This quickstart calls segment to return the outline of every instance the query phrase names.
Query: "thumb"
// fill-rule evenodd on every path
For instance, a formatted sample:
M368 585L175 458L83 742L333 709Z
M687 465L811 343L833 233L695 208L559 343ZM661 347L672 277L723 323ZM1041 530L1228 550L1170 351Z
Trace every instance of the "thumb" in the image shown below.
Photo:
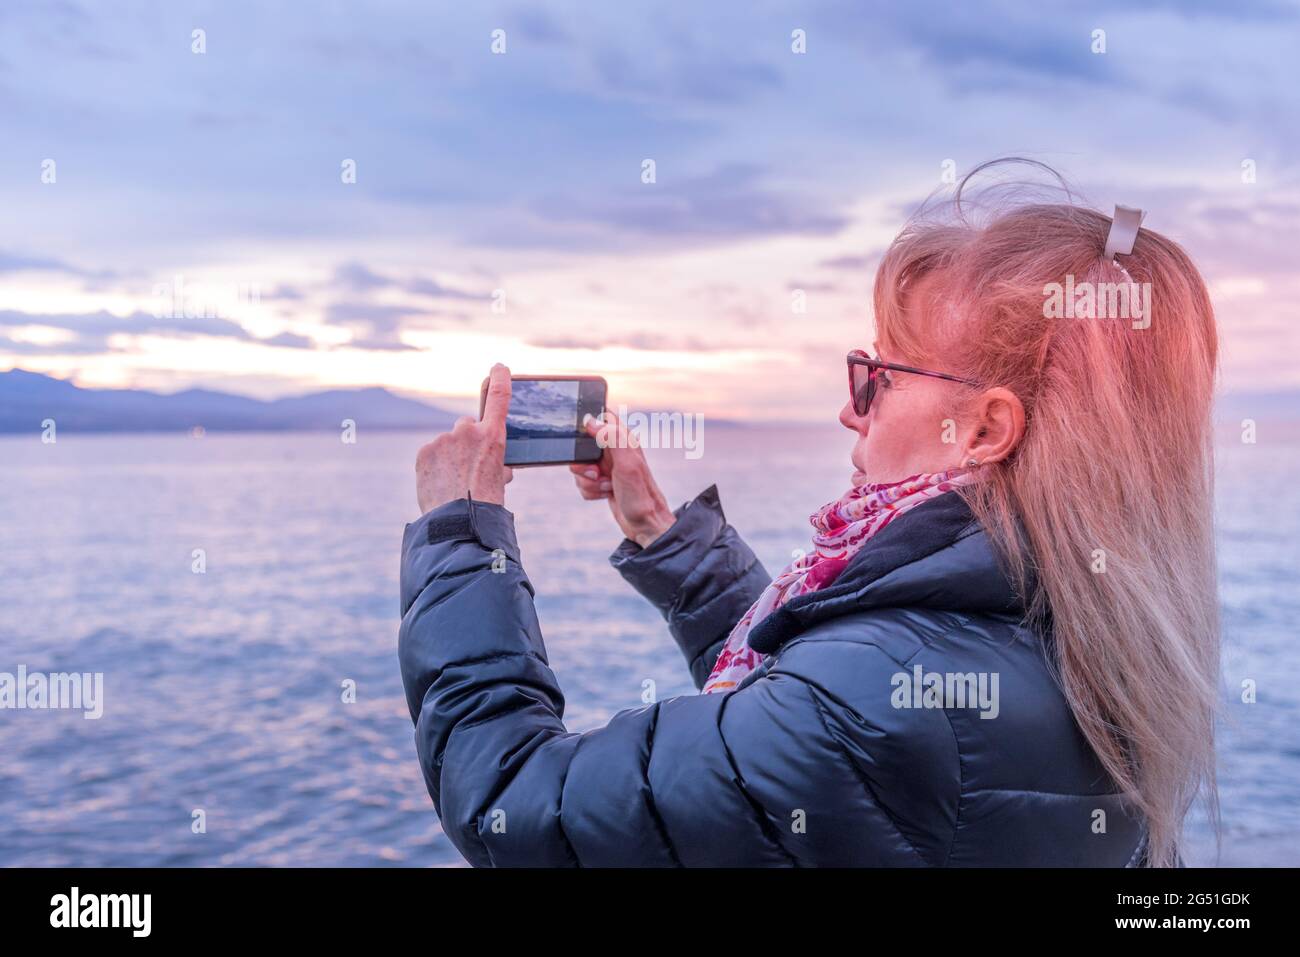
M629 431L612 410L604 409L602 420L590 415L584 418L584 426L588 434L596 438L601 447L614 453L627 450L639 450L640 444L635 432Z
M619 429L616 417L606 409L598 416L587 414L583 419L583 427L587 434L595 439L604 456L608 458L623 445L619 441Z

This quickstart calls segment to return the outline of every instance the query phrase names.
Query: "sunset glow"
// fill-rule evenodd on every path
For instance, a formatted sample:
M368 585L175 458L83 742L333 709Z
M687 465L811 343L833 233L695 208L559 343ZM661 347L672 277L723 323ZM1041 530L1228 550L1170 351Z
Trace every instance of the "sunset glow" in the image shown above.
M0 170L0 368L21 367L93 385L176 390L197 385L269 398L331 386L379 385L468 409L491 362L504 361L519 373L598 373L610 379L612 400L734 417L826 419L840 406L842 353L872 341L869 300L874 262L915 204L978 161L1015 150L1054 164L1102 209L1118 201L1149 209L1148 225L1187 245L1212 284L1224 337L1224 387L1236 391L1300 386L1297 323L1300 180L1290 159L1294 124L1255 121L1285 110L1297 87L1295 59L1272 21L1294 11L1221 21L1212 14L1106 12L1107 53L1090 53L1091 20L1067 15L1036 21L1017 8L996 19L961 10L962 57L922 24L935 10L881 5L870 34L845 32L815 8L796 18L811 39L807 55L791 56L789 13L723 8L659 13L647 34L642 13L558 4L547 14L447 8L428 14L428 33L389 29L383 14L355 20L325 9L306 19L278 11L205 11L206 53L190 52L193 13L173 7L136 25L89 8L69 8L57 33L10 13L4 59L37 82L9 89ZM1222 64L1213 101L1195 95L1211 39L1227 33L1252 57ZM202 316L157 317L178 280L195 292ZM508 54L492 55L487 35L499 25L511 32ZM634 35L643 52L634 65L614 66Z

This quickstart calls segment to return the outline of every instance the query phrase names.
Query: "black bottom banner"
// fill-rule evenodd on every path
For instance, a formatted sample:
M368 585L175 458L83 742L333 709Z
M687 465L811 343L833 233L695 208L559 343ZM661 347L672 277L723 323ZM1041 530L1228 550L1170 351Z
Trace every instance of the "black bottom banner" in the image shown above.
M610 932L625 922L629 941L644 941L648 931L676 942L682 934L717 935L719 922L740 933L770 928L774 919L810 929L825 921L842 931L851 922L864 945L907 927L933 944L949 936L968 943L1012 940L1051 929L1068 941L1080 935L1155 940L1204 936L1229 944L1258 929L1280 930L1290 921L1281 915L1295 885L1296 870L1065 871L1061 870L909 871L573 871L160 869L0 869L0 913L6 941L75 935L77 945L155 941L218 944L283 940L337 945L459 928L498 945L504 937L556 946L557 920L563 920L565 937L610 942Z

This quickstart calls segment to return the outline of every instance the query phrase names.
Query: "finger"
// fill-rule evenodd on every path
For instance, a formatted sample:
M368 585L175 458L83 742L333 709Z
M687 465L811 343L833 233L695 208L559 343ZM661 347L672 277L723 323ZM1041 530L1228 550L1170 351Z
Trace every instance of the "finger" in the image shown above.
M481 422L490 429L504 429L511 396L510 370L503 364L498 363L493 366L489 376L488 389Z
M588 414L583 418L583 426L587 434L602 441L602 448L619 447L618 438L622 430L622 424L616 415L608 409L604 409L599 417Z
M606 408L603 413L603 421L594 418L585 419L584 424L589 435L597 438L602 447L607 450L640 449L639 441L635 432L628 430L615 413Z
M602 473L599 462L579 462L569 464L569 469L572 474L589 479L598 480L602 477Z
M594 478L583 474L575 474L575 484L580 490L595 493L613 493L613 482L610 474L598 473Z
M508 484L513 480L514 474L513 469L509 467L505 467L503 470L503 484Z
M476 424L476 420L470 416L459 416L453 424L453 431L462 431L466 428Z
M581 491L589 491L593 492L600 491L602 480L598 478L592 479L582 476L575 476L575 485Z
M600 452L600 457L596 462L588 463L576 463L570 468L577 473L580 467L587 469L595 467L601 477L612 477L615 465L611 449L607 447L607 442L610 438L607 424L600 418L587 414L582 421L582 428L589 435L596 439ZM605 410L601 413L601 417L613 415Z
M582 498L589 501L595 501L610 498L613 494L608 491L602 491L598 489L591 489L579 487L579 492Z

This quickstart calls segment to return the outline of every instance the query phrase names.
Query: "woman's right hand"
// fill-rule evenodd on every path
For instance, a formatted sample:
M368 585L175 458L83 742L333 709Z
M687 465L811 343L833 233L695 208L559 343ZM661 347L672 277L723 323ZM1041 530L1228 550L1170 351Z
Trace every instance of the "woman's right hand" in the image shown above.
M579 493L587 500L607 499L614 518L625 536L645 549L675 523L675 516L654 479L634 433L627 430L614 414L606 409L603 422L588 416L585 426L589 434L597 438L603 448L601 459L593 463L574 463L570 465Z

